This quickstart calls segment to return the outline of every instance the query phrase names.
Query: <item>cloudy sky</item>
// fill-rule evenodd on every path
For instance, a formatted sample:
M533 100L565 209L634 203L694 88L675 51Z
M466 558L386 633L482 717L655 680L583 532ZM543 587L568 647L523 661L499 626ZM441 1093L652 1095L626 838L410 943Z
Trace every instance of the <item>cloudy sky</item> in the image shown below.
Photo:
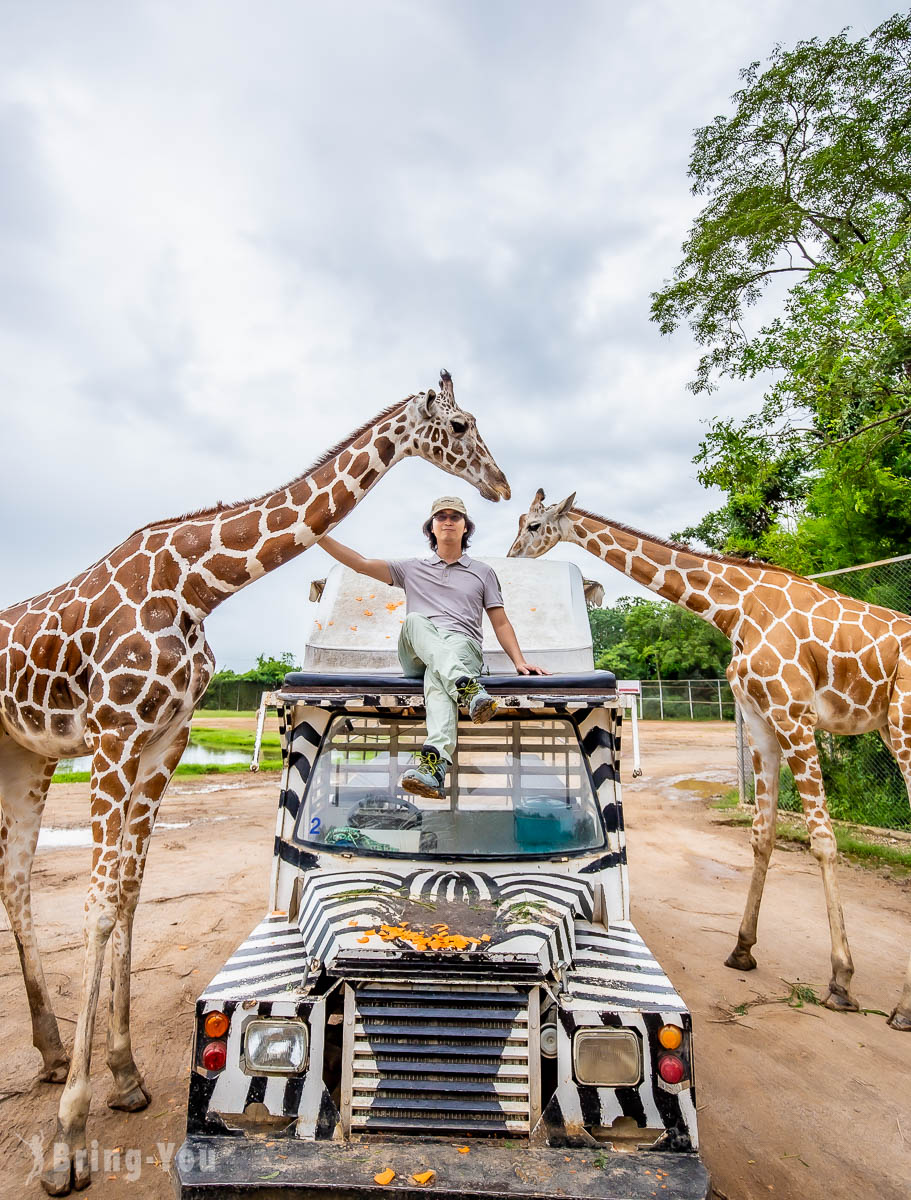
M698 353L687 331L663 339L648 319L649 293L671 274L696 206L685 177L693 129L728 111L739 68L803 37L869 31L898 7L878 0L688 0L567 0L387 0L127 1L0 0L0 394L2 406L0 606L61 583L146 522L279 486L387 404L434 384L444 366L513 486L513 502L494 506L423 462L406 461L387 474L336 534L365 553L394 558L422 552L418 527L433 496L461 490L479 526L473 553L504 555L536 486L556 500L575 489L583 506L664 536L698 518L712 505L691 464L707 417L748 408L757 393L729 385L708 399L686 392ZM260 652L302 651L310 623L308 581L323 576L331 561L316 548L225 603L206 624L219 664L245 670ZM636 592L628 581L583 552L559 548L615 596Z

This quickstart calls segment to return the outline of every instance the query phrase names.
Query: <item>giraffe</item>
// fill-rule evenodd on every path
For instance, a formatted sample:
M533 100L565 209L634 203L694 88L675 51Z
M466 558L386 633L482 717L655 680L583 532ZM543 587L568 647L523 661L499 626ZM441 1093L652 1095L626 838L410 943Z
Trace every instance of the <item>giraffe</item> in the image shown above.
M259 498L149 524L64 585L0 613L0 888L20 957L36 1045L43 1057L42 1079L64 1083L53 1149L41 1178L47 1193L60 1196L91 1183L84 1135L90 1100L90 1056L102 964L108 939L112 944L112 983L106 1060L114 1079L108 1106L129 1111L143 1109L150 1099L131 1049L129 984L132 925L157 808L188 740L192 712L207 686L215 662L204 636L203 619L227 597L301 553L344 518L392 465L415 454L476 486L486 500L510 497L509 485L480 436L473 416L456 405L451 376L443 371L439 391L419 392L382 411L289 484ZM45 798L57 759L87 751L91 753L92 866L84 913L85 953L81 1000L70 1064L62 1044L43 973L32 923L29 880Z
M781 757L793 772L808 829L811 850L821 869L831 938L832 975L825 1004L834 1010L857 1011L850 989L853 967L836 879L836 844L826 803L814 735L816 728L843 735L878 731L896 759L911 796L911 616L855 600L788 571L762 562L700 552L653 536L575 506L575 492L560 503L546 506L544 490L538 490L527 513L520 517L518 534L508 556L540 557L561 540L580 545L636 581L712 623L732 641L733 653L727 676L749 733L756 784L756 811L752 826L753 873L737 942L724 964L736 970L753 970L760 904L775 835ZM911 1031L911 961L901 995L887 1022L896 1030Z

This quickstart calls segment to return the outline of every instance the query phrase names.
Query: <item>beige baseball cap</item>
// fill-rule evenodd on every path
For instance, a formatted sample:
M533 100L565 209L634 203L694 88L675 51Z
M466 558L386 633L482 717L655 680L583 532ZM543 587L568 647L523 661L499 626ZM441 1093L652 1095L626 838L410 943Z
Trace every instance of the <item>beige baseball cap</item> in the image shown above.
M430 513L431 518L440 511L445 510L451 510L462 514L467 518L467 510L462 499L456 496L442 496L433 501Z

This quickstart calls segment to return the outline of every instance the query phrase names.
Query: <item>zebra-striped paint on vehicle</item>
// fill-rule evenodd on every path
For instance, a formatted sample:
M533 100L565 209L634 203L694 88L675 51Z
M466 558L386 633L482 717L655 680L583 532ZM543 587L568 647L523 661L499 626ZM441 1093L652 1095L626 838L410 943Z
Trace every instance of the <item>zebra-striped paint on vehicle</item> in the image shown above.
M586 1144L584 1125L610 1126L617 1117L630 1116L650 1128L672 1132L679 1143L685 1136L696 1147L695 1098L692 1078L674 1090L660 1085L651 1069L660 1052L656 1038L661 1024L678 1024L689 1037L690 1019L685 1005L631 923L617 923L609 932L582 918L575 923L576 957L573 968L564 973L565 989L560 995L558 1086L539 1123L536 1135L552 1144ZM321 1060L325 1001L310 994L320 972L311 970L312 960L298 924L278 916L265 919L234 953L200 998L197 1007L199 1025L207 1012L222 1011L231 1017L227 1065L214 1085L199 1069L191 1076L191 1132L226 1132L225 1120L258 1098L272 1116L289 1118L285 1134L304 1138L331 1137L339 1116L322 1085ZM635 1088L587 1088L573 1080L571 1036L575 1028L600 1026L636 1028L642 1038L645 1067L642 1082ZM305 1076L288 1079L262 1077L251 1092L252 1078L242 1070L240 1050L244 1027L252 1018L267 1016L299 1017L311 1027L310 1061ZM450 979L454 984L459 974L451 970Z
M348 968L379 968L384 972L407 969L407 962L417 952L403 939L384 942L372 937L373 945L363 945L364 934L382 925L397 926L401 902L406 899L428 908L428 924L437 899L477 909L486 906L497 918L486 941L470 951L437 951L442 961L466 958L477 963L487 962L493 971L504 960L524 964L543 976L571 964L575 948L575 920L592 918L594 899L590 881L547 873L519 873L507 868L499 875L459 868L429 869L425 867L405 874L386 869L359 871L355 887L350 872L318 872L304 878L299 920L306 947L331 972L343 962Z
M323 1083L329 997L347 995L358 1013L356 997L378 987L406 987L430 1022L499 986L521 994L557 1014L557 1083L529 1136L552 1145L591 1145L590 1130L626 1117L667 1148L684 1149L697 1145L692 1075L671 1087L657 1075L658 1031L666 1022L680 1026L689 1049L690 1019L685 1005L629 920L625 834L619 785L620 709L613 705L514 699L516 717L564 717L576 727L603 820L606 844L587 852L517 861L452 862L400 855L359 855L306 844L297 832L298 818L312 769L336 713L415 715L414 696L363 695L343 700L308 697L306 704L288 702L279 712L284 770L276 822L271 891L273 914L258 925L203 992L197 1005L197 1055L191 1075L189 1129L193 1133L242 1136L244 1109L268 1114L271 1136L316 1140L342 1136L342 1117ZM440 901L488 912L490 941L465 951L418 952L405 941L362 941L369 931L395 922L405 901L432 910ZM573 1076L572 1039L577 1028L600 1027L633 1029L642 1043L643 1077L635 1087L607 1088L580 1085ZM243 1032L252 1019L268 1017L305 1021L310 1033L309 1059L302 1074L290 1077L249 1075L243 1066ZM213 1010L230 1016L226 1067L215 1076L201 1068L202 1021ZM364 1129L391 1118L388 1097L362 1102ZM500 1089L509 1094L510 1077L496 1069Z

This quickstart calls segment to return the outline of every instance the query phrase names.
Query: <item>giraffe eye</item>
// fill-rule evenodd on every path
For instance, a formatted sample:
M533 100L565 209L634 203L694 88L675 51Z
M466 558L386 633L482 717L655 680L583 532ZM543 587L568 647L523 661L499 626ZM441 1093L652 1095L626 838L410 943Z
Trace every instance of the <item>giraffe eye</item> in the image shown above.
M529 523L526 527L528 531L533 532L537 532L540 528L540 523Z
M467 423L459 420L451 420L450 425L452 430L455 434L460 435L465 433L467 429Z

